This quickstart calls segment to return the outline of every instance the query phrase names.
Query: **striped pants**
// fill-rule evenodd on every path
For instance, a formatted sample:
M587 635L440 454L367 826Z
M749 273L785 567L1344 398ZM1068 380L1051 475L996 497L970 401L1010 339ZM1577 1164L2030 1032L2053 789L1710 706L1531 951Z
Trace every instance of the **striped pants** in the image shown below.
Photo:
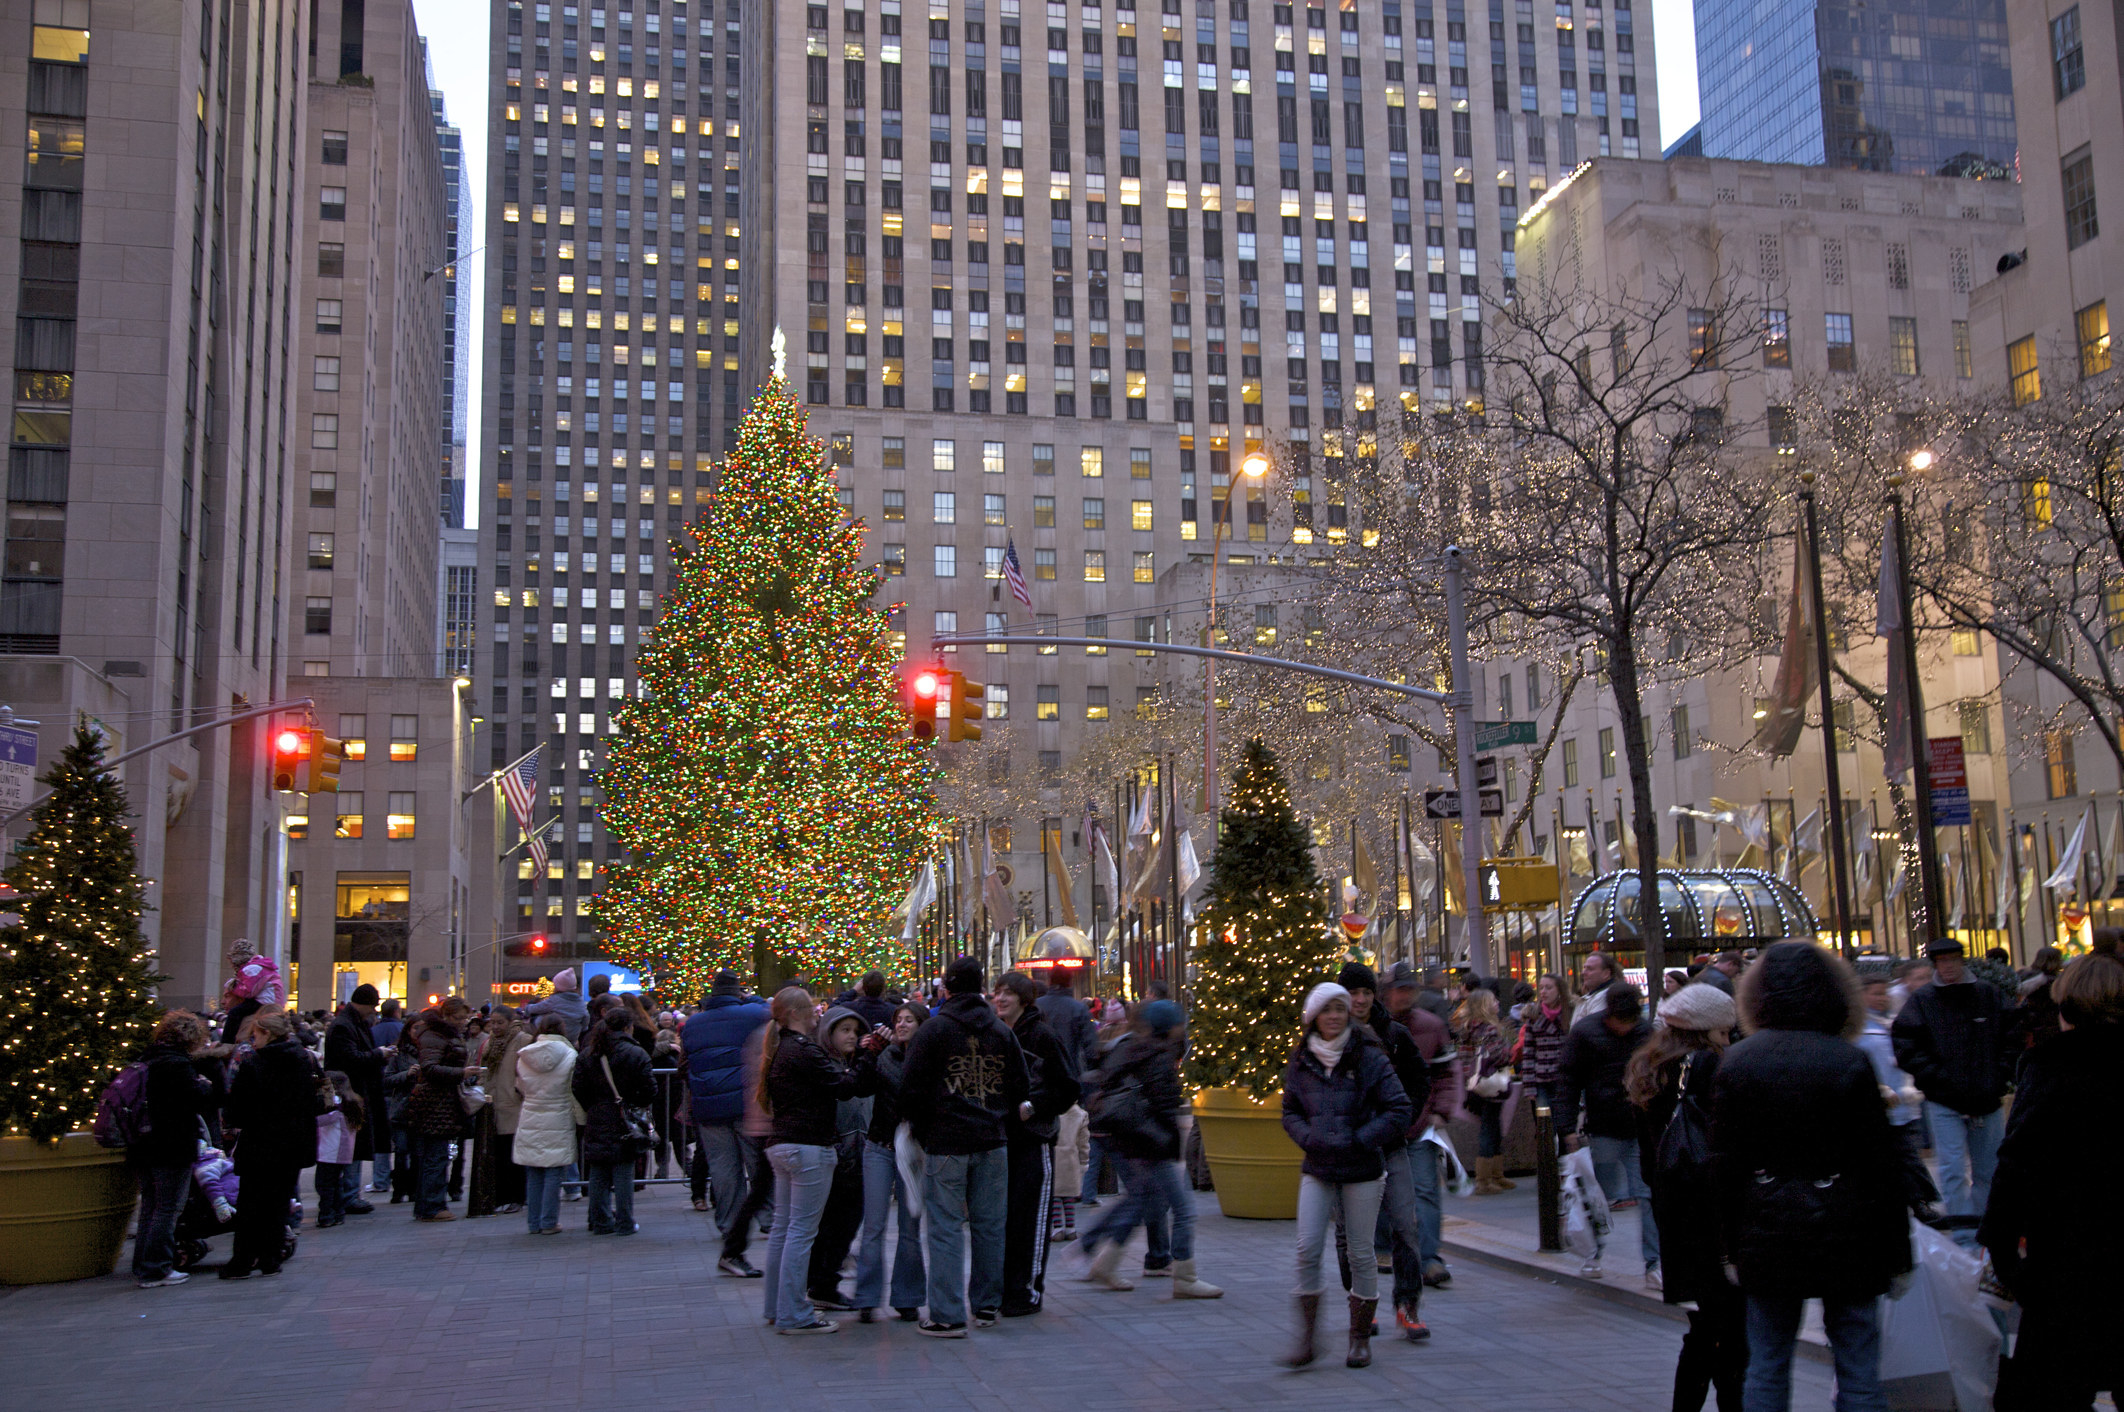
M1042 1306L1049 1244L1048 1208L1053 1186L1053 1143L1012 1135L1007 1148L1007 1204L1004 1265L1004 1310L1027 1313Z

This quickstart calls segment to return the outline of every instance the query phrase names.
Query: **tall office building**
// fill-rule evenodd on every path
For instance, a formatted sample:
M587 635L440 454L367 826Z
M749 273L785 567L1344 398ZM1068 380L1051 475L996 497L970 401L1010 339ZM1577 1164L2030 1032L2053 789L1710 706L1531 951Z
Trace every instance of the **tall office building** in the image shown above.
M458 688L436 675L440 541L436 450L449 436L445 283L449 196L412 0L312 0L317 34L306 78L308 191L296 228L308 299L299 335L294 424L302 490L291 494L297 532L288 628L303 689L325 733L347 742L338 791L289 795L288 903L298 999L304 1009L333 1004L363 981L416 1002L456 988L470 908L462 788L470 724Z
M1769 162L1812 164L1917 174L2007 177L2015 156L2015 95L2006 44L2006 0L1917 0L1898 6L1870 7L1847 0L1773 0L1768 5L1731 0L1694 0L1701 116L1700 156Z
M445 262L437 277L443 282L445 331L444 364L447 427L443 452L441 514L445 528L464 527L467 471L466 444L469 426L469 389L472 367L471 343L473 320L469 271L461 271L458 262L471 251L469 217L472 209L470 174L463 161L462 130L447 120L444 93L432 87L432 65L428 66L429 98L440 155L445 197Z
M1212 517L1249 450L1265 449L1276 463L1267 484L1244 485L1231 517L1228 562L1304 563L1351 535L1343 468L1370 453L1398 416L1481 402L1484 301L1510 292L1518 214L1586 158L1657 150L1651 29L1628 4L1577 6L1552 0L1389 0L1288 6L1247 0L1149 0L1120 6L992 0L828 4L756 0L745 9L746 232L744 385L766 377L774 328L788 336L789 376L841 471L844 501L867 523L912 653L926 652L932 634L1050 623L1065 633L1125 639L1167 633L1166 569L1209 557ZM1036 755L1008 769L1055 771L1119 716L1155 707L1156 669L1135 655L1013 649L970 668ZM1031 584L1030 614L1002 590L1003 555L1014 542ZM1021 819L1005 851L1036 851L1034 820ZM1074 818L1083 803L1055 791L1043 812Z
M113 754L281 693L287 674L288 535L301 472L292 449L292 315L300 278L294 234L307 194L301 97L308 5L286 0L179 6L138 0L20 0L0 20L0 130L15 133L26 159L0 172L0 316L16 327L4 576L0 607L0 699L41 725L42 759L54 758L80 720L101 725ZM218 989L225 942L241 934L271 950L280 944L279 817L266 766L267 721L199 734L124 767L153 908L143 919L173 1004L196 1004Z
M709 468L738 412L738 71L741 54L737 5L625 0L616 8L494 0L483 327L481 594L491 594L490 630L478 654L478 698L490 723L488 770L544 744L541 822L551 819L549 868L538 878L519 850L503 935L549 934L544 970L594 952L587 908L597 864L614 856L600 825L594 779L617 702L633 689L632 655L654 622L658 591L667 583L670 541L709 495ZM528 977L535 961L521 956L510 967Z

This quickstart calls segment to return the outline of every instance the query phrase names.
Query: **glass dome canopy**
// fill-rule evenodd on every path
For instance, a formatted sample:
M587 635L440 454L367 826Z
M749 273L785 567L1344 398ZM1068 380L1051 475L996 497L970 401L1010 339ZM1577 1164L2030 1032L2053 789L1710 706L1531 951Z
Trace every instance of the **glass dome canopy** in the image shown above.
M1819 925L1804 897L1789 884L1767 872L1751 869L1659 871L1659 895L1668 939L1703 943L1702 949L1766 945L1779 940L1815 938ZM1634 872L1609 873L1596 878L1580 893L1574 905L1570 943L1578 945L1626 946L1641 943L1640 876Z

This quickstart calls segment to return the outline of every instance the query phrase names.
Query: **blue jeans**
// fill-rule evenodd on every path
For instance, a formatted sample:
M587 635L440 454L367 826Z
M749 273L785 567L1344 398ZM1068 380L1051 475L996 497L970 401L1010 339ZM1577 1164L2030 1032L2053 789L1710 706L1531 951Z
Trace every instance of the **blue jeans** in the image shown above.
M375 1125L372 1134L375 1146L371 1167L371 1189L377 1191L389 1190L390 1173L393 1163L393 1141L397 1130L384 1123ZM359 1163L355 1167L358 1179Z
M926 1154L923 1195L927 1225L926 1269L928 1318L937 1324L965 1324L969 1299L974 1310L999 1309L1002 1303L1008 1180L1007 1150L1001 1146L987 1151L962 1155ZM961 1272L969 1268L963 1227L971 1232L970 1279L963 1284Z
M593 1233L632 1234L634 1230L633 1204L634 1160L630 1158L620 1163L587 1163L587 1190L589 1201L587 1227Z
M1888 1412L1889 1405L1879 1382L1880 1338L1877 1299L1848 1300L1823 1299L1825 1328L1831 1344L1836 1372L1835 1412ZM1789 1412L1792 1355L1802 1319L1803 1299L1748 1295L1747 1304L1748 1365L1745 1383L1744 1412Z
M1161 1268L1175 1260L1193 1260L1193 1206L1181 1162L1113 1156L1124 1195L1083 1238L1088 1250L1107 1243L1126 1243L1138 1223L1145 1225L1147 1238L1168 1248L1146 1252L1146 1269ZM1160 1218L1170 1216L1171 1232L1170 1242L1156 1242Z
M528 1230L534 1234L547 1229L557 1229L563 1167L524 1167L526 1187L525 1209Z
M1099 1136L1093 1135L1088 1138L1087 1153L1080 1195L1080 1201L1091 1202L1096 1200L1102 1172L1109 1159Z
M1379 1214L1375 1225L1374 1248L1390 1251L1393 1274L1393 1302L1396 1307L1418 1307L1422 1294L1421 1215L1412 1175L1416 1147L1429 1147L1422 1143L1408 1143L1384 1155L1385 1168Z
M132 1272L140 1280L161 1280L173 1271L176 1254L175 1233L180 1216L190 1194L192 1175L188 1163L165 1166L135 1165L134 1170L138 1181L140 1200Z
M897 1309L918 1307L924 1300L926 1281L922 1250L921 1217L915 1195L900 1176L893 1148L866 1140L862 1151L863 1213L853 1300L857 1308L875 1308L884 1304L887 1230L892 1212L898 1211L897 1234L893 1247L890 1306Z
M433 1136L416 1132L411 1135L414 1183L414 1214L417 1218L433 1216L447 1210L447 1186L452 1138L445 1136Z
M1950 1216L1980 1215L1986 1208L2005 1120L2001 1109L1980 1117L1972 1117L1927 1099L1923 1107L1931 1130L1946 1214ZM1972 1243L1974 1233L1958 1232L1957 1237Z
M1588 1141L1596 1176L1609 1203L1633 1197L1638 1201L1637 1212L1642 1257L1647 1268L1657 1265L1660 1259L1659 1235L1651 1204L1649 1189L1642 1177L1639 1146L1635 1138L1596 1136L1589 1135Z
M753 1140L742 1132L736 1122L702 1122L695 1126L717 1230L727 1237L744 1202L747 1188L746 1176L754 1161Z
M1424 1263L1440 1260L1442 1225L1441 1187L1439 1166L1441 1154L1436 1145L1421 1141L1408 1143L1410 1158L1409 1172L1418 1214L1419 1254Z
M767 1241L763 1283L764 1313L779 1328L793 1328L813 1322L817 1316L809 1296L807 1281L810 1256L831 1187L838 1154L832 1146L776 1143L765 1150L774 1177L773 1222Z

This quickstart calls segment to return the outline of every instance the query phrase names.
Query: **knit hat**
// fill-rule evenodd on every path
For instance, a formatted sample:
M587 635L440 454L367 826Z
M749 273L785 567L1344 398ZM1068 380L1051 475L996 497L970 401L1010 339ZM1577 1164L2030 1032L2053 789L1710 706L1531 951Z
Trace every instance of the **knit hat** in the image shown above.
M1325 1007L1332 1002L1340 1001L1347 1007L1349 1000L1349 992L1343 985L1332 982L1324 982L1315 986L1307 995L1303 1011L1304 1022L1309 1026Z
M1668 1028L1709 1033L1730 1030L1737 1023L1737 1010L1732 996L1714 985L1699 982L1684 986L1660 1003L1657 1015Z
M1337 978L1338 984L1347 991L1362 989L1376 992L1378 988L1376 975L1372 968L1357 960L1344 961Z
M379 1004L379 992L373 984L363 983L355 988L350 997L350 1002L357 1005L372 1006Z
M1153 1035L1161 1038L1184 1025L1184 1013L1178 1004L1170 1000L1154 1000L1142 1006L1138 1017Z
M568 991L576 990L576 972L571 968L566 968L552 977L552 984L555 992Z
M979 961L970 956L960 956L951 962L944 973L944 986L947 994L979 993L983 985L983 972Z

